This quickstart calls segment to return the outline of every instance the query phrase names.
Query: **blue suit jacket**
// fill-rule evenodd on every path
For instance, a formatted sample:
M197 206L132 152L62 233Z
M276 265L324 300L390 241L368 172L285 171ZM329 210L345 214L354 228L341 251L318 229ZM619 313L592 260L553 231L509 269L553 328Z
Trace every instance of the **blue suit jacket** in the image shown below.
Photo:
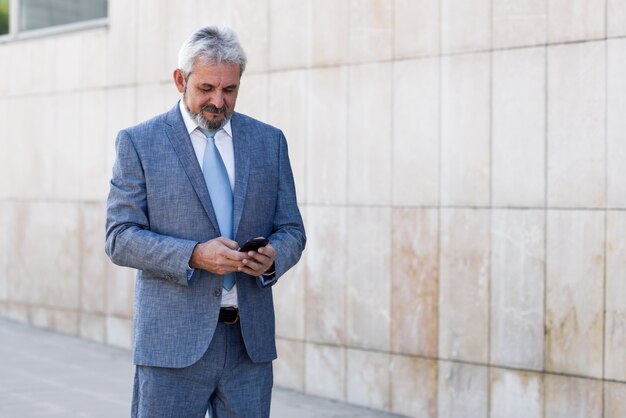
M168 112L138 125L121 131L116 140L117 159L114 166L107 205L106 252L115 264L138 269L135 289L133 357L135 364L165 367L185 367L194 363L204 354L212 338L217 322L221 299L222 277L199 269L194 270L190 280L189 259L196 244L221 236L204 178L177 104ZM306 240L302 219L297 205L295 188L284 136L280 130L241 114L234 113L231 120L235 165L234 208L234 238L241 244L251 237L267 236L276 251L274 279L268 282L237 272L238 300L242 333L249 356L256 362L276 359L274 311L271 286L300 259Z

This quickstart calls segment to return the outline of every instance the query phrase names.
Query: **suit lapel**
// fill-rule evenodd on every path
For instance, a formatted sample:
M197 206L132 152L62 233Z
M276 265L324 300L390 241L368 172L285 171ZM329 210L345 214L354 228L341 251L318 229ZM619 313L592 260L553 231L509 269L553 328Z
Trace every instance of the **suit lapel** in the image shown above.
M231 120L231 125L233 137L233 142L235 166L234 206L233 225L234 231L233 231L236 238L244 206L247 190L250 167L250 162L249 151L251 147L252 136L239 114L234 113ZM242 237L246 239L253 237Z
M217 220L212 205L206 184L191 141L180 112L178 102L168 113L166 119L167 126L166 133L174 149L177 154L188 177L202 205L206 212L215 231L219 231Z

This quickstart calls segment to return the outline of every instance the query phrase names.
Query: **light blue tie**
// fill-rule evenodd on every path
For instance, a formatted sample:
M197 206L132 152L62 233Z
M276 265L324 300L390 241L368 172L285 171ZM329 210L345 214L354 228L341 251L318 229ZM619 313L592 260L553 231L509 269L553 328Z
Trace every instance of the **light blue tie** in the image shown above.
M203 174L211 199L212 204L218 223L221 235L231 239L233 238L233 196L227 171L218 149L216 148L214 138L216 131L211 131L199 128L207 138L207 142L203 158ZM235 282L235 273L224 275L224 282L223 286L226 290L230 290L233 286Z

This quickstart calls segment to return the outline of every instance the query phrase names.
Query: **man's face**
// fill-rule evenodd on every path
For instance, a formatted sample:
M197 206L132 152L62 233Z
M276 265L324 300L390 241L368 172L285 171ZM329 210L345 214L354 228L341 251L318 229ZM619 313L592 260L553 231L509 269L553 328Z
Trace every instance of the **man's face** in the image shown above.
M174 73L174 79L179 92L183 93L183 100L191 116L200 127L211 130L217 130L223 127L231 117L235 107L240 80L240 65L223 63L217 64L207 64L197 58L186 81L183 74L178 68Z

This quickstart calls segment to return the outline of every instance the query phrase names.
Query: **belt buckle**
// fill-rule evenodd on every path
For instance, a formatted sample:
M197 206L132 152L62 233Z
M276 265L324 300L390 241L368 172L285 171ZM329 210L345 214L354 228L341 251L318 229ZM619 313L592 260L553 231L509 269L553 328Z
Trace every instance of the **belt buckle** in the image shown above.
M225 308L220 308L227 312L235 312L236 314L235 318L231 321L223 321L223 323L231 325L231 324L235 324L239 321L239 317L238 308L232 307L223 307Z

